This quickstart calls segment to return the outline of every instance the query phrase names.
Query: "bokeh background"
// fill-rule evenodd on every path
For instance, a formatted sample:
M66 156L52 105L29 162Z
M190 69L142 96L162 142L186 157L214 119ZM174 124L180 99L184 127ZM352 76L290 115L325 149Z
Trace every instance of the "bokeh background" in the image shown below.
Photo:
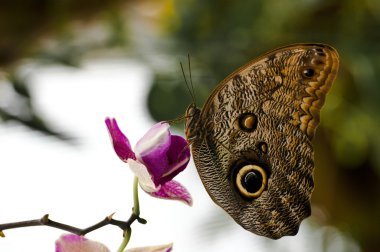
M17 221L45 214L35 207L38 201L26 202L30 200L25 192L36 194L33 190L36 184L62 177L68 179L61 187L76 187L71 193L91 195L93 188L105 181L83 185L85 177L91 177L91 170L80 170L87 165L65 162L83 180L65 177L68 168L57 165L63 160L48 158L63 150L71 152L70 158L80 156L85 164L96 153L114 161L112 151L87 152L95 146L109 144L102 120L107 116L117 115L125 121L124 127L142 123L133 129L141 135L155 121L172 119L183 114L191 99L183 80L179 62L186 63L188 52L191 57L191 69L198 105L202 104L219 81L249 60L271 49L291 43L310 42L326 43L336 48L340 55L340 71L322 111L322 121L314 140L316 165L315 174L315 190L312 197L313 215L303 225L297 238L284 238L287 242L257 238L240 230L208 198L202 187L195 197L195 209L199 209L199 215L191 214L193 226L182 226L177 228L198 235L197 243L203 252L226 248L238 248L242 251L250 251L254 248L259 251L380 251L380 28L380 2L376 0L285 0L281 1L173 0L111 0L107 1L87 0L3 0L0 6L0 132L2 194L6 194L0 205L0 222ZM181 176L192 187L201 187L193 165L192 172ZM13 236L36 236L42 242L38 229L11 232ZM35 144L39 146L38 158L33 159L24 153L31 152ZM179 238L178 252L195 241L188 235L189 244ZM85 135L86 128L99 128L100 135ZM66 212L78 207L65 197ZM53 182L47 190L61 196L66 190L57 191ZM254 242L242 242L236 237L249 235ZM133 234L140 237L149 229L149 225ZM22 209L12 209L14 201L24 203ZM127 195L133 179L129 179L124 187ZM12 251L3 249L8 238L0 241L0 251ZM155 242L153 235L143 237L147 243ZM50 170L38 172L41 162ZM55 212L53 201L46 211ZM96 212L100 219L110 213ZM208 206L197 205L197 197ZM28 158L26 167L18 160ZM183 134L182 125L178 124L178 133ZM18 170L18 176L12 175L11 170ZM70 79L74 75L81 75L76 80ZM150 200L142 202L149 208ZM168 230L165 223L160 232ZM159 218L171 218L160 213ZM108 175L117 170L109 168ZM105 189L98 193L108 195ZM38 249L38 243L29 245Z

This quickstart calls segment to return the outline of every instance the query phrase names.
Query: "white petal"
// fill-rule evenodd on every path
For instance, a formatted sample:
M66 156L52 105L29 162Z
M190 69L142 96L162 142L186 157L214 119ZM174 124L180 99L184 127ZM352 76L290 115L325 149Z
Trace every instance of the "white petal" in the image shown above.
M145 165L139 162L132 159L128 159L127 162L130 168L134 174L138 177L139 183L143 190L147 192L156 192L158 189L155 185Z
M125 250L124 252L166 252L171 251L173 244L174 243L169 243L171 244L160 245L156 246L146 247L133 248Z

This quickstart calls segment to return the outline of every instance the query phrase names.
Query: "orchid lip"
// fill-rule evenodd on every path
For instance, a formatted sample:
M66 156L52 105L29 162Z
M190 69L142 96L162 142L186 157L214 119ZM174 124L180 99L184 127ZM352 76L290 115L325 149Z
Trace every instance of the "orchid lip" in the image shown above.
M184 159L180 162L176 164L173 168L168 171L169 172L164 173L162 177L165 177L171 174L180 168L187 163L190 159L191 158L186 158Z

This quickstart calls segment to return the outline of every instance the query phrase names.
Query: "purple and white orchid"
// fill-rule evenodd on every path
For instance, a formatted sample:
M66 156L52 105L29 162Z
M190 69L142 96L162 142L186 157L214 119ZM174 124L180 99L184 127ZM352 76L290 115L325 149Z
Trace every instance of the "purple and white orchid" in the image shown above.
M119 128L115 119L107 118L105 121L113 144L114 150L121 160L127 163L133 172L138 178L141 188L149 194L155 197L182 201L189 205L192 205L192 199L187 189L178 182L172 180L176 175L185 169L190 159L190 153L187 142L183 137L171 134L169 129L170 125L166 122L160 122L154 125L137 143L133 152L128 139Z
M58 252L110 252L110 250L104 245L98 242L89 240L82 236L71 234L67 234L69 235L62 235L56 242L56 247L55 251Z
M68 234L66 235L62 235L56 242L56 252L110 252L110 250L104 245L98 242L86 239L85 237L72 234ZM156 246L145 247L133 248L125 250L123 252L169 252L172 250L173 244L169 244Z

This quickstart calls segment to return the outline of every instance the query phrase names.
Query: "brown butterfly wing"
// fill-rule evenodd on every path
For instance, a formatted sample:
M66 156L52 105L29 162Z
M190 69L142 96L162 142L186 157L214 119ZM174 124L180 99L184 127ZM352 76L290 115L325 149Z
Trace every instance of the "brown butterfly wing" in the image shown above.
M187 113L189 118L186 124L186 134L192 145L193 158L202 181L212 199L229 214L233 217L236 222L251 232L271 238L276 239L286 235L295 235L302 220L310 215L310 199L313 188L313 149L310 141L313 137L319 121L319 113L331 85L336 76L338 67L338 55L334 49L328 46L319 44L301 44L280 48L268 53L237 70L218 85L201 111L191 106ZM264 169L268 179L263 191L258 198L250 198L240 192L236 180L236 168L246 164L255 164ZM247 116L250 120L244 121ZM244 128L245 122L248 128Z

